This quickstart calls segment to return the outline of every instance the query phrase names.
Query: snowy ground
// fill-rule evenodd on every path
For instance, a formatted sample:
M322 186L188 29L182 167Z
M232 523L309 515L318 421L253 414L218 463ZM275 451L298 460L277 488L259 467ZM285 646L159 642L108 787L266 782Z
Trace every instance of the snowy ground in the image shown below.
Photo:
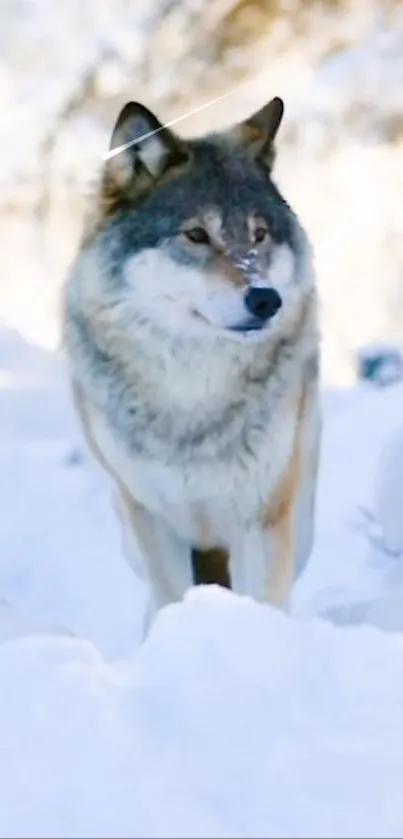
M324 402L326 420L319 497L317 544L309 569L297 587L291 618L214 588L191 591L183 604L167 608L160 616L147 643L138 645L145 593L122 557L120 530L111 507L107 481L85 451L70 403L62 362L24 343L16 334L3 329L0 340L0 837L65 837L401 837L403 833L403 529L402 503L403 439L403 384L380 388L364 385L350 392L327 393Z

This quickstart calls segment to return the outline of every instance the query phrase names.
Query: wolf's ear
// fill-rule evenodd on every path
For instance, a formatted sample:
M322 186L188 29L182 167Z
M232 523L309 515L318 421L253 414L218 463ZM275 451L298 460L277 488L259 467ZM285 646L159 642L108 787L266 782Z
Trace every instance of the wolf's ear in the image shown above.
M146 108L139 103L129 102L124 107L119 115L112 133L109 152L106 156L104 185L116 193L124 193L128 191L132 195L151 187L168 168L184 163L189 158L189 150L184 142L161 124L157 118Z
M284 110L284 103L281 98L275 97L262 108L232 130L229 134L235 142L243 147L248 149L255 157L263 161L269 172L272 168L275 157L275 139L279 128L283 118Z

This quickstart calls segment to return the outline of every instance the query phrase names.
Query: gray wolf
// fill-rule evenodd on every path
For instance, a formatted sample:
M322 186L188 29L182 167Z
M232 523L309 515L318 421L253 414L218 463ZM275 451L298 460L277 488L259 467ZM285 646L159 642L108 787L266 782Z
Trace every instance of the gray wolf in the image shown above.
M306 564L313 544L315 502L321 423L318 393L320 341L318 332L316 286L310 243L299 221L272 179L276 137L285 108L277 97L244 122L227 131L186 142L167 128L145 107L132 101L123 108L113 130L110 149L132 144L106 161L91 200L91 210L77 255L66 282L63 309L64 339L70 361L73 393L89 445L114 482L118 507L132 563L139 563L150 584L149 624L158 609L180 598L193 583L218 583L261 602L287 609L294 580Z

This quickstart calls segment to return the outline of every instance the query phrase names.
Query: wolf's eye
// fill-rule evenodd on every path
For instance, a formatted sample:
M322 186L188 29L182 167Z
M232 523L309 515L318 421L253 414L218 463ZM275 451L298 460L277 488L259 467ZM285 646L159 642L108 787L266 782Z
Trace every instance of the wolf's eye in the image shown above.
M268 237L268 229L262 226L260 226L255 229L254 236L255 243L259 244L266 240L267 235Z
M209 244L210 240L208 235L206 231L200 226L196 226L185 230L183 232L190 241L195 244Z

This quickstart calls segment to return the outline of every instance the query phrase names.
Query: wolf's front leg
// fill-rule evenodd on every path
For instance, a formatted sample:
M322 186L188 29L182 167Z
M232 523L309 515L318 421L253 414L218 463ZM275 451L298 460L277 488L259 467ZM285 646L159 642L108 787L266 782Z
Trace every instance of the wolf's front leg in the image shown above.
M157 612L167 604L181 600L186 591L193 583L190 546L178 538L174 532L162 519L158 518L134 501L124 488L120 486L117 499L117 506L124 530L126 559L133 568L145 581L149 586L149 599L146 618L145 633L147 632Z
M293 583L304 568L312 549L314 534L315 504L320 442L321 424L317 387L315 382L303 394L292 450L287 466L266 508L262 510L261 521L252 528L242 534L230 557L231 580L234 591L250 595L260 602L265 602L288 609Z
M294 576L294 559L292 517L287 515L273 527L265 527L257 526L242 533L230 554L231 587L235 593L250 596L258 602L269 603L287 610Z

